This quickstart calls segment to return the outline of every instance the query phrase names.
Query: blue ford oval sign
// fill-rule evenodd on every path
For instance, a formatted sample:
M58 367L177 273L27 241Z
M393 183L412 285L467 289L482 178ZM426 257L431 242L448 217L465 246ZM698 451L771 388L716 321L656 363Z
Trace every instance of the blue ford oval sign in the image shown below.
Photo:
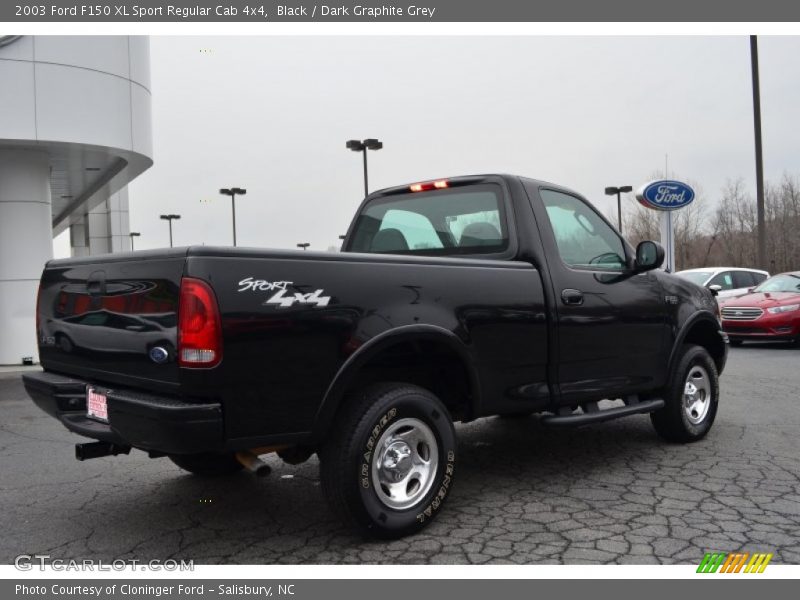
M686 184L678 181L670 180L660 180L646 184L639 189L636 194L637 200L643 205L649 208L657 210L668 211L679 209L688 205L695 199L695 194L692 188Z

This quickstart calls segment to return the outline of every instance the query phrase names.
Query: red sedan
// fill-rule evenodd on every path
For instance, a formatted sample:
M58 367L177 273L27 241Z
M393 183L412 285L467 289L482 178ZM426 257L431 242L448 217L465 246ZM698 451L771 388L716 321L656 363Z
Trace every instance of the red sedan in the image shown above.
M800 342L800 272L791 272L773 276L751 290L748 294L726 299L720 305L723 330L728 334L732 345L739 345L745 340L783 340Z

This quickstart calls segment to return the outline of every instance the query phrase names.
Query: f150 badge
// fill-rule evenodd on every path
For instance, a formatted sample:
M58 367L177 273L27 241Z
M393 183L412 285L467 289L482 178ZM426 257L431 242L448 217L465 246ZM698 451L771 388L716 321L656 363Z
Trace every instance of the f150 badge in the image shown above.
M290 291L294 284L290 281L279 281L271 282L264 280L259 280L249 277L240 281L238 292L244 292L251 291L274 292L272 296L264 302L264 305L275 305L279 308L289 308L296 304L307 305L311 305L319 307L323 307L327 306L330 300L330 296L323 296L324 290L318 289L310 293L305 293Z

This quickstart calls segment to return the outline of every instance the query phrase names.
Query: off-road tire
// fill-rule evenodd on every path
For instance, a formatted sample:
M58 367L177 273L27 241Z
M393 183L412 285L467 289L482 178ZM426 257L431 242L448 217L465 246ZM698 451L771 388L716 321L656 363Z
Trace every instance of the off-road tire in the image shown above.
M682 346L681 353L670 375L670 380L662 391L665 406L651 414L651 421L657 433L664 439L670 442L686 443L700 440L709 432L717 414L719 399L719 381L716 365L706 349L696 345L686 344ZM705 374L708 389L704 397L708 400L704 411L692 414L686 394L688 378ZM703 381L700 376L693 381Z
M438 514L452 490L456 458L456 437L450 414L440 400L430 392L417 386L403 383L387 383L368 387L346 400L332 426L329 438L319 451L322 490L333 512L344 522L356 528L368 537L392 539L412 534L426 527ZM420 485L417 498L413 497L414 481L410 483L412 506L398 508L387 505L388 491L374 475L373 468L380 469L386 446L380 442L395 439L390 435L396 427L399 437L406 430L401 423L417 424L421 431L425 430L431 443L426 481ZM414 446L422 451L410 459L424 458L426 444ZM415 467L408 472L413 480Z

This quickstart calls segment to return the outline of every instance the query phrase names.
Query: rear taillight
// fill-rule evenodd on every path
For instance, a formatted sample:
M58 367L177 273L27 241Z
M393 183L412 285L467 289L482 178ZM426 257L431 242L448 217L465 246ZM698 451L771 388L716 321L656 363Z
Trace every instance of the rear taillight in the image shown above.
M222 360L222 341L221 322L215 296L209 285L201 280L190 278L183 278L181 282L178 318L178 364L183 367L206 368L216 366Z

